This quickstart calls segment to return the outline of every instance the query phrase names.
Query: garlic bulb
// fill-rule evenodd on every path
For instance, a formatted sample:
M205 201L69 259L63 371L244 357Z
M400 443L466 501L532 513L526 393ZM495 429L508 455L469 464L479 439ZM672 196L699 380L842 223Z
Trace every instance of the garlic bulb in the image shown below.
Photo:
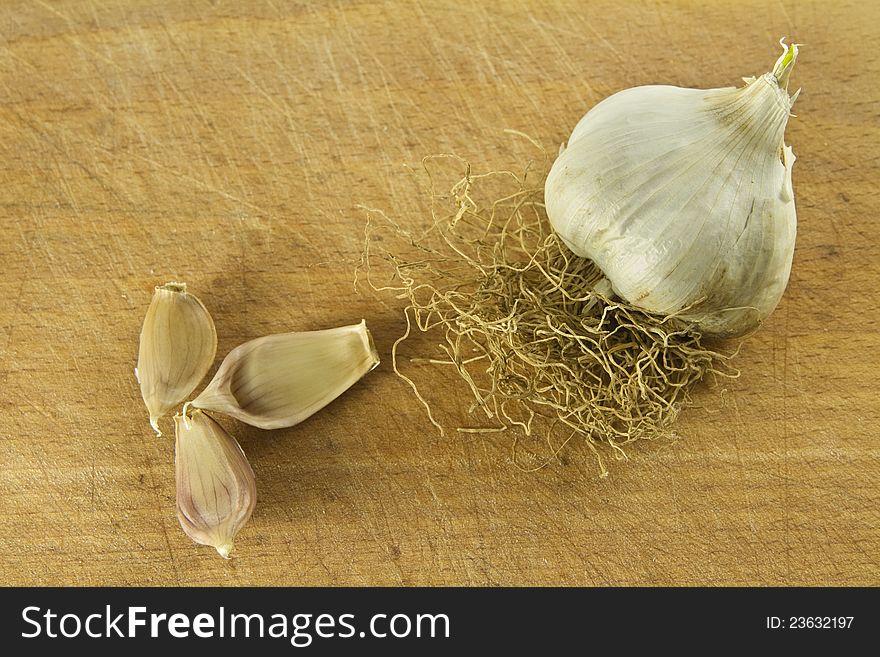
M664 86L642 86L622 91L600 102L581 119L548 175L545 187L546 210L552 226L572 252L595 261L615 293L633 305L653 314L675 315L695 325L705 335L728 337L751 331L774 310L788 282L795 241L796 217L791 178L794 154L784 143L784 132L796 94L788 96L787 85L799 48L782 44L784 51L772 71L757 78L745 78L745 87L703 90Z

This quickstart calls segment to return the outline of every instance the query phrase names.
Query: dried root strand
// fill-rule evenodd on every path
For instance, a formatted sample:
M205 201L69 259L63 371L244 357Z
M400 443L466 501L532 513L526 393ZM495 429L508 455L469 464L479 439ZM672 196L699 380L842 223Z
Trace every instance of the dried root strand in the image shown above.
M400 348L415 329L441 337L437 352L409 361L453 366L475 398L471 411L484 416L485 426L458 429L465 433L511 431L515 449L524 437L544 439L551 450L548 458L532 454L531 465L517 464L528 470L541 468L577 437L583 438L598 458L601 473L606 475L605 457L626 458L622 447L632 442L672 436L670 427L683 407L690 403L689 391L708 374L734 378L739 373L729 365L734 353L722 353L702 344L700 336L676 318L650 316L617 299L595 264L572 254L550 230L543 207L543 180L546 166L536 174L529 165L522 174L505 171L474 175L465 161L449 155L425 158L432 221L425 233L416 237L381 211L368 208L364 253L355 277L364 276L371 290L391 292L405 301L406 331L393 346L393 369L407 381L428 411L430 421L443 431L414 378L401 370ZM450 162L465 174L444 193L437 192L437 169Z

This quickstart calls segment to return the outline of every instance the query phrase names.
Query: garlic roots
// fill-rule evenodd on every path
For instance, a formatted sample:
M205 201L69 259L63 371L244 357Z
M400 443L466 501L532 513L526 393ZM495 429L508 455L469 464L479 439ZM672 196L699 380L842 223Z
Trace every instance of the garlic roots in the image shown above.
M741 335L758 326L777 306L789 279L796 233L796 216L791 177L794 154L784 143L784 133L796 94L788 96L788 82L799 48L782 44L784 51L771 72L745 80L746 87L702 90L663 86L643 86L619 92L599 103L582 118L550 171L545 186L546 209L553 228L572 251L597 263L615 293L631 304L650 313L678 317L694 325L704 336L727 337Z

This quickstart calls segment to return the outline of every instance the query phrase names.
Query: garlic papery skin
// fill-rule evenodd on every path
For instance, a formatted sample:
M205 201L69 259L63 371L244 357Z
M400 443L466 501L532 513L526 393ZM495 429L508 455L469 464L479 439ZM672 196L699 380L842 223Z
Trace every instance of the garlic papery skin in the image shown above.
M797 45L783 46L784 52L770 73L746 80L745 87L703 90L664 86L644 86L622 91L600 102L581 119L548 175L545 187L546 212L554 229L572 252L596 262L617 295L646 312L684 319L705 335L717 337L739 336L757 327L776 308L789 279L795 241L796 216L791 174L795 157L783 138L794 98L787 93L788 79L797 57Z
M254 473L238 442L220 425L208 415L197 409L188 417L185 409L183 414L174 416L176 437L175 462L177 497L177 513L180 524L185 533L197 543L214 547L222 557L229 558L237 534L250 518L256 503L256 487Z
M224 413L256 427L267 429L290 427L302 421L331 402L379 364L379 358L366 325L364 321L358 324L317 331L284 333L262 337L241 345L230 352L207 387L192 403L193 407Z
M150 423L158 435L162 435L157 421L183 401L206 375L216 356L217 337L213 320L205 307L199 299L187 291L185 283L172 282L155 288L140 334L138 361L135 374L140 386L142 396L150 416Z

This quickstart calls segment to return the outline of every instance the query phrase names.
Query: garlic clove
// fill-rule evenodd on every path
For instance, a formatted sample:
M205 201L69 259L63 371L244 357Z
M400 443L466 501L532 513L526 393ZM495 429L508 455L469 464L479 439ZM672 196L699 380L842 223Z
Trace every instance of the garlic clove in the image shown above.
M545 185L546 210L556 232L573 252L594 261L610 282L615 293L633 305L651 313L676 316L696 326L703 334L721 337L740 335L758 326L776 307L788 282L796 233L796 212L791 186L792 152L783 142L793 100L786 89L798 53L797 46L783 46L784 51L771 72L748 80L745 87L704 90L655 85L624 90L596 104L576 126L566 147L552 166Z
M214 547L223 558L229 558L237 534L250 518L256 503L256 489L254 473L238 442L207 414L196 409L188 418L185 413L174 417L176 438L175 461L177 496L177 515L183 531L197 543Z
M272 429L293 426L327 405L379 364L379 358L366 325L363 321L359 324L318 331L285 333L258 338L233 349L224 360L210 384L192 403L194 407L224 413L259 428Z
M141 331L136 376L139 382L142 396L150 416L150 423L159 436L158 420L180 403L193 391L212 365L216 354L217 338L213 320L199 299L186 291L186 284L172 282L155 288Z

